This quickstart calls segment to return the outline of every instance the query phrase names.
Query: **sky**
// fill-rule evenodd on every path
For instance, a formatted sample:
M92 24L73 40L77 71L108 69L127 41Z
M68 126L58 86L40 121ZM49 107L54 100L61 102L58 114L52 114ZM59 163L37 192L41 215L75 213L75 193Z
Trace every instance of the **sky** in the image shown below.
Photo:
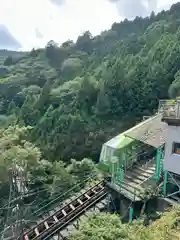
M174 3L179 2L176 0L0 0L0 48L4 48L16 50L30 50L33 48L44 47L48 41L53 40L60 44L70 39L76 41L77 37L85 31L88 30L94 35L98 34L102 31L109 29L114 22L119 22L125 18L131 19L137 16L148 16L153 10L157 12L163 9L167 9Z

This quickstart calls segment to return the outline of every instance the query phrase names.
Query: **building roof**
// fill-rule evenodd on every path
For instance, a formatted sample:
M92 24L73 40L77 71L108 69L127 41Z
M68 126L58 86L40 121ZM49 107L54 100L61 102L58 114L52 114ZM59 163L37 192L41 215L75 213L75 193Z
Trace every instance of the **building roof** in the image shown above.
M126 133L124 135L133 139L135 139L153 147L157 148L161 146L165 143L166 139L167 128L168 126L167 124L161 121L162 116L163 115L159 114L152 117L151 117L145 121L142 122L131 129Z

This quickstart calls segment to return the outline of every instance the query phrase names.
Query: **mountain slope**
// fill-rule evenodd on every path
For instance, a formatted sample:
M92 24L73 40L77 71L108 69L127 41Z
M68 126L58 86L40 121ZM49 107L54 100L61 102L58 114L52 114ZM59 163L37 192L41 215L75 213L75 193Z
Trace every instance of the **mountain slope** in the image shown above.
M29 137L39 146L45 157L52 160L59 159L67 161L71 158L81 159L87 156L97 160L101 146L106 140L124 130L141 119L143 115L150 115L156 110L159 98L167 98L169 94L173 97L179 94L180 80L180 26L180 3L176 3L169 11L163 11L157 15L153 14L145 19L137 17L134 21L125 20L120 23L114 23L111 29L94 38L88 31L78 38L76 44L69 40L60 46L51 40L44 49L33 50L16 61L6 61L4 66L0 68L0 114L13 115L23 124L34 126Z

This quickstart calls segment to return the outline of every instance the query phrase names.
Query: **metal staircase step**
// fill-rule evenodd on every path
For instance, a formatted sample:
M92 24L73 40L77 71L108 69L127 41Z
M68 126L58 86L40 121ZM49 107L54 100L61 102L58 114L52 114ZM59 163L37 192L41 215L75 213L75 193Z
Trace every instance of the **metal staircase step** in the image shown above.
M132 192L136 191L135 190L140 192L144 190L143 189L141 185L139 184L133 183L133 182L126 179L125 179L123 184L126 185L127 185L128 189Z
M150 167L146 168L139 168L145 171L150 171L154 172L156 168L157 167Z
M144 191L150 186L154 186L154 187L156 186L156 182L154 180L148 179L147 178L143 181L138 181L140 182L136 181L132 181L129 179L127 179L126 176L124 181L126 182L127 180L134 188L139 189L141 190L139 191Z
M138 176L144 176L148 178L149 177L155 172L151 170L146 170L138 168L137 169L133 169L132 173L134 173Z
M143 179L147 179L143 177L139 178L138 176L138 178L127 175L124 176L125 181L128 180L126 181L131 181L133 185L134 184L136 184L136 185L141 183L145 180Z
M138 194L143 191L143 188L139 185L135 184L137 185L134 184L134 185L129 181L130 182L126 181L122 184L122 187L131 193L136 195L140 195Z
M126 190L125 185L123 185L121 189L121 193L125 196L132 200L139 201L140 200L139 195L140 195L140 191L135 190L137 191L135 192L134 193L134 188L130 189L129 188L127 189Z
M129 180L134 181L136 181L137 180L142 182L143 181L149 177L149 175L140 175L142 174L138 172L138 173L131 171L133 172L129 172L125 174L125 178L126 176Z
M149 166L148 165L147 169L153 169L153 171L156 167L156 164L154 164ZM145 169L146 169L146 168L145 167Z
M134 189L135 190L140 193L141 193L150 185L149 181L151 181L150 178L154 173L155 171L155 165L154 163L150 165L152 166L148 166L146 169L139 166L134 167L136 168L131 169L131 171L127 171L124 177L124 185L128 184L128 188L130 192L134 193Z

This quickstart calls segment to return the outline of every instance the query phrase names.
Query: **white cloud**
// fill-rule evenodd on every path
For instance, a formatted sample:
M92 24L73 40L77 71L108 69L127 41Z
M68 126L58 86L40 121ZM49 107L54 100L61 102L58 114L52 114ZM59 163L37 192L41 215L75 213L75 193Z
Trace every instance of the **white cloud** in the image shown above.
M55 5L49 0L0 0L0 24L5 24L14 37L23 45L24 49L29 49L35 46L44 46L48 41L52 39L60 43L70 39L76 40L77 36L86 30L90 30L93 35L99 34L102 30L109 28L114 21L119 21L122 19L118 15L115 6L104 0L65 0L66 3L59 6ZM38 28L44 38L37 38L35 32Z
M108 0L113 3L117 6L117 7L119 14L125 18L134 18L137 16L145 16L149 15L152 11L152 10L156 9L158 0L137 0L139 1L131 0Z
M69 39L76 40L77 36L86 30L90 30L93 35L95 35L106 29L110 28L113 22L119 22L122 18L120 17L115 4L110 3L110 0L0 0L0 24L4 24L15 38L20 42L24 49L30 49L33 47L43 47L48 41L52 39L59 43L61 43ZM176 0L158 0L158 9L162 9L168 5L177 2ZM41 33L41 37L37 37L37 32ZM140 0L132 0L136 2Z
M176 3L180 1L178 0L159 0L158 2L158 6L157 11L160 11L164 9L165 10L169 9L169 8L171 5Z
M134 19L136 16L140 16L144 17L148 15L153 11L158 12L163 9L167 9L174 3L178 2L178 0L107 0L110 2L114 4L117 8L117 10L122 17L130 19Z
M64 3L65 3L66 0L50 0L50 1L58 6L60 6Z

